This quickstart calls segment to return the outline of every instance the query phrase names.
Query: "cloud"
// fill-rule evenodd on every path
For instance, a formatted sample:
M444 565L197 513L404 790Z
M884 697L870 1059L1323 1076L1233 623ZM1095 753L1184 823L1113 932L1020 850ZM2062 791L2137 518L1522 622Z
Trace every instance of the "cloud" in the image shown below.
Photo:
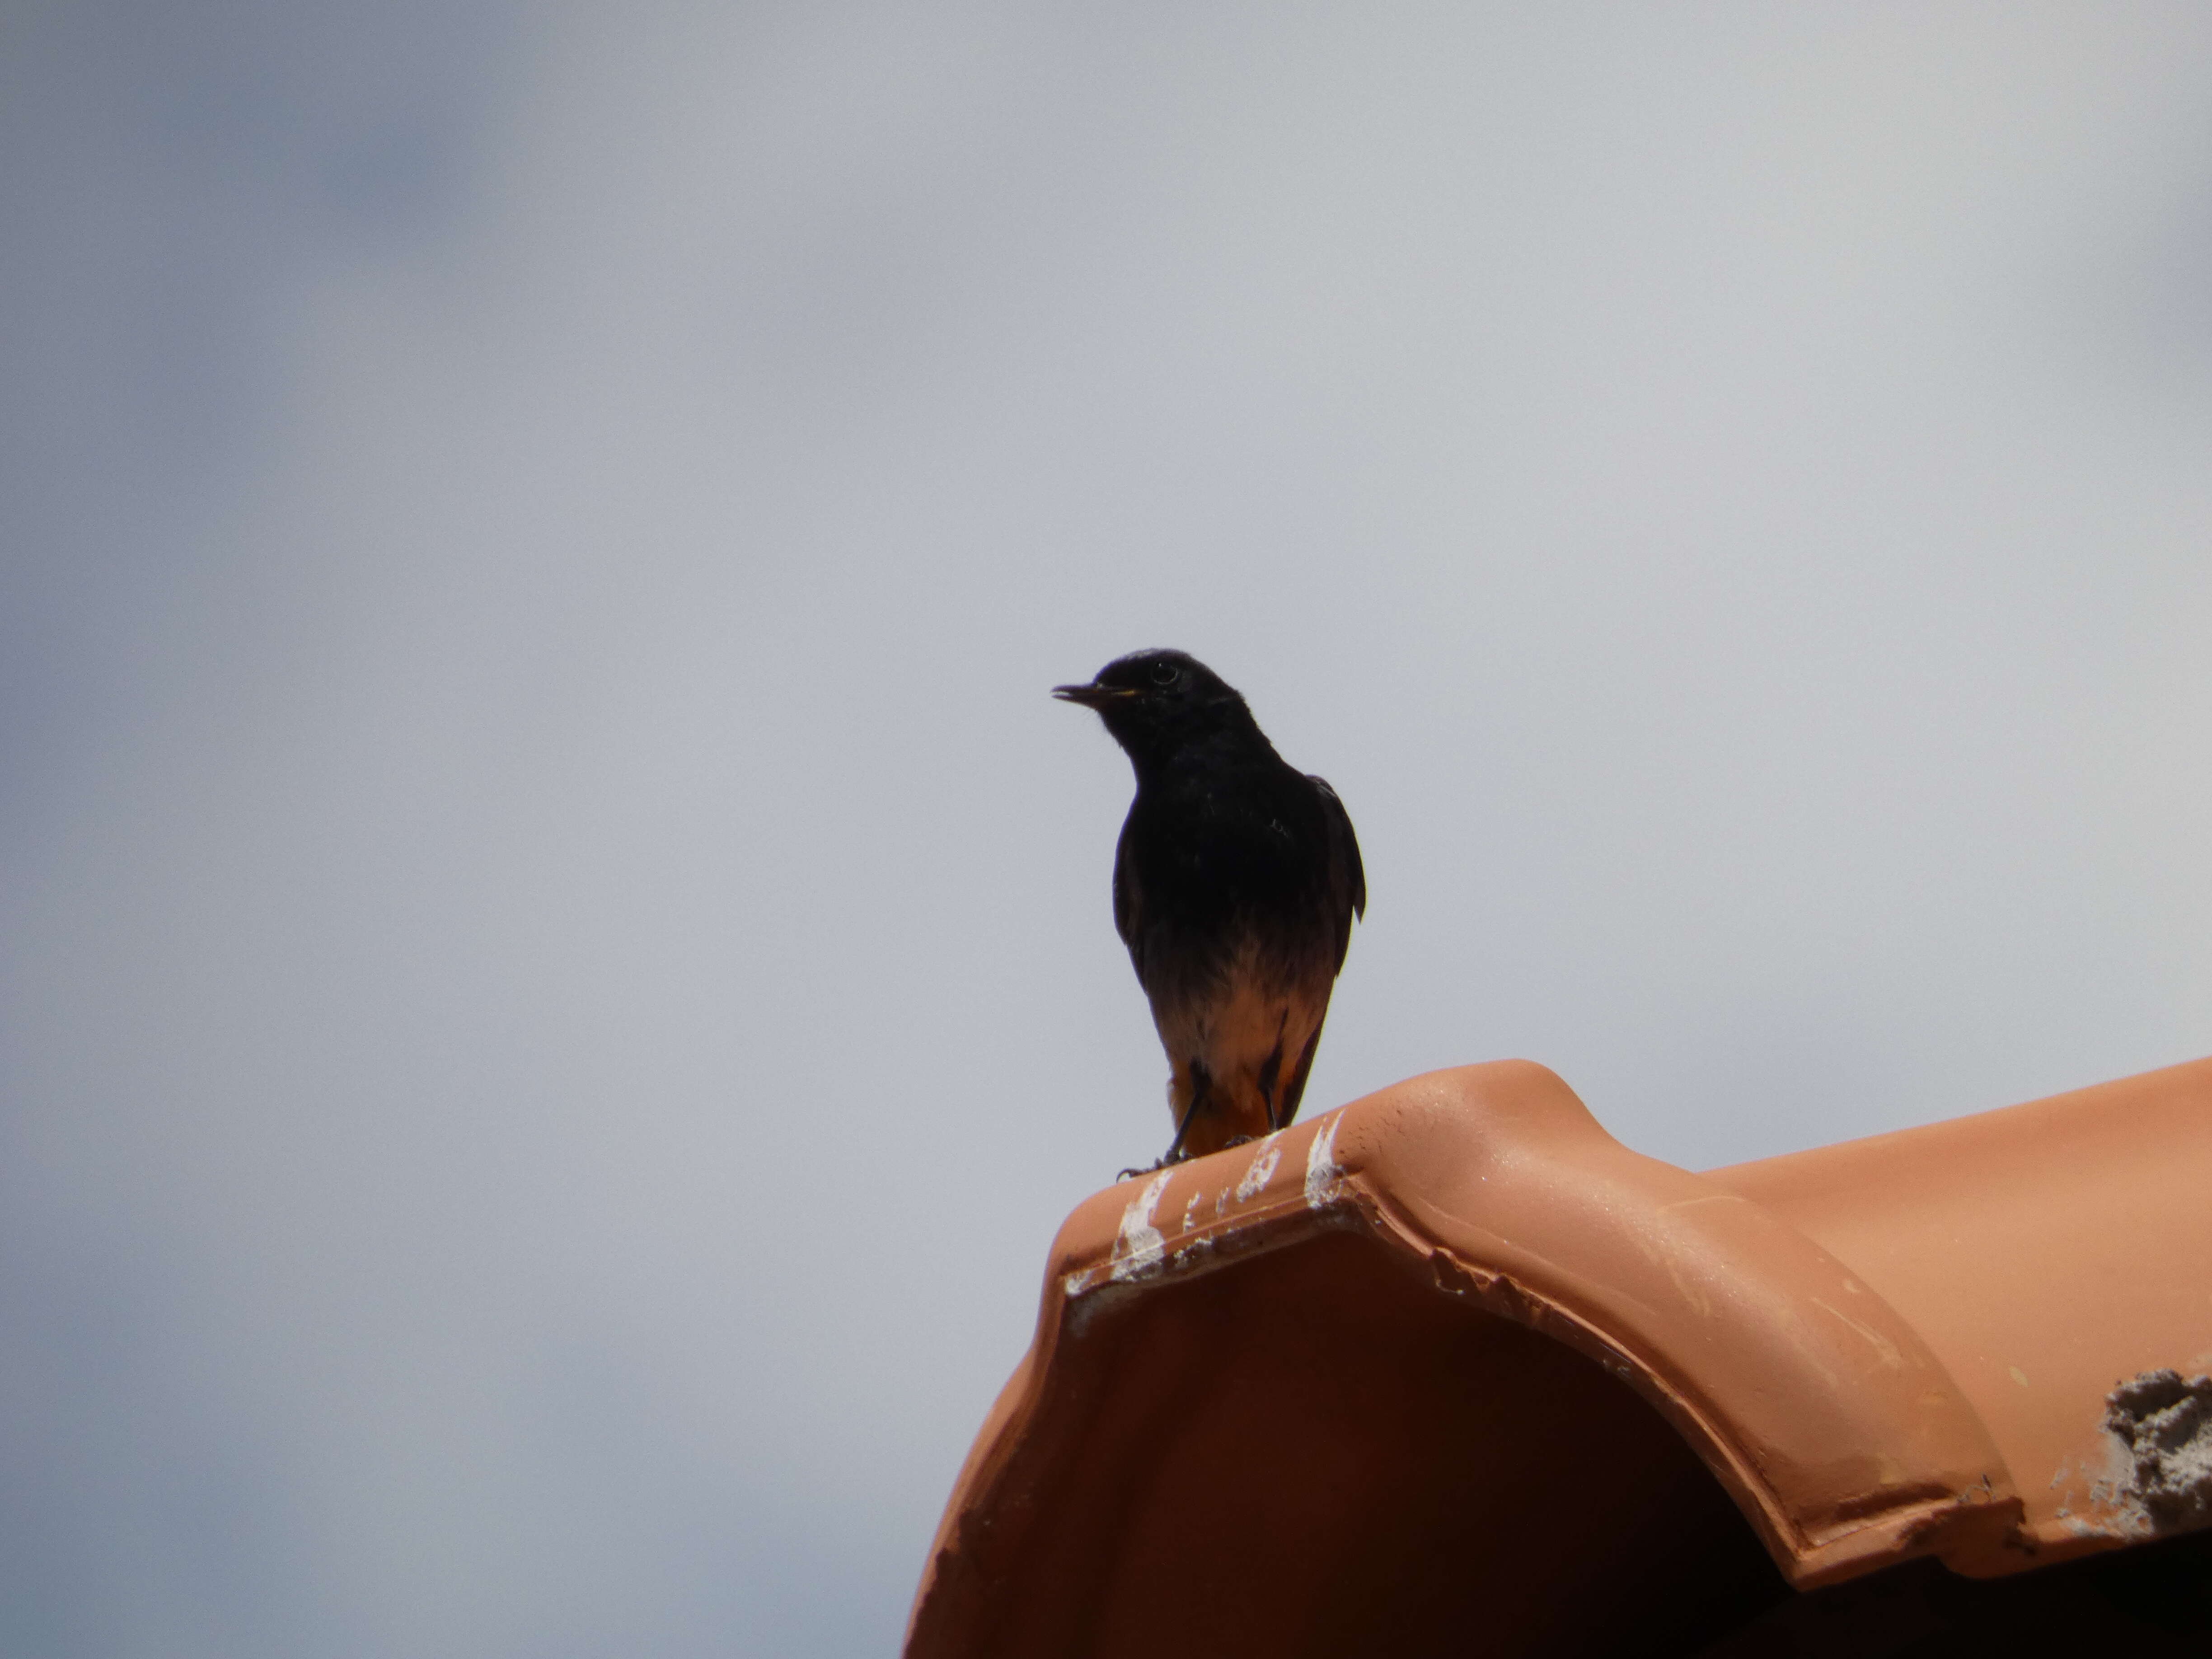
M1028 1330L1045 1241L1073 1202L1166 1139L1163 1066L1107 915L1106 875L1127 775L1103 735L1044 691L1138 643L1182 644L1242 685L1285 753L1336 783L1358 823L1374 887L1308 1098L1321 1108L1427 1066L1520 1053L1554 1064L1631 1145L1704 1165L1996 1104L2202 1053L2207 1028L2203 638L2208 389L2185 298L2202 245L2206 27L2193 10L1809 9L1716 21L1413 8L1265 20L1226 8L1067 15L951 6L590 13L55 10L31 36L40 100L0 106L52 161L15 205L41 233L17 248L10 537L4 975L11 1036L0 1283L21 1644L56 1651L848 1652L893 1641L945 1489Z

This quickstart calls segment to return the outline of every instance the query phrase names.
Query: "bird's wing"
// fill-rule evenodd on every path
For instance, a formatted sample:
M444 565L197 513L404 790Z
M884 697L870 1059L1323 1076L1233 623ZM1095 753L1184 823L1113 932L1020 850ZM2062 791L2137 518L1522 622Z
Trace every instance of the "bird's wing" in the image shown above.
M1117 845L1113 878L1113 904L1115 925L1121 939L1134 957L1144 915L1143 896L1135 866L1131 822L1125 821ZM1140 980L1142 976L1142 963L1138 963Z
M1352 824L1340 799L1323 778L1310 775L1321 797L1328 841L1328 881L1336 945L1337 965L1340 969L1354 916L1364 918L1366 896L1364 867Z

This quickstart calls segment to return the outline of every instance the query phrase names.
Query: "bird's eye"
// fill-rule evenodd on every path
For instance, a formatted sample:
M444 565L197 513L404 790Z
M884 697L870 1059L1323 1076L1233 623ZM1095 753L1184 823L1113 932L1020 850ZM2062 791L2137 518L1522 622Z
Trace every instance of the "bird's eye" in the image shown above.
M1154 664L1151 670L1151 678L1155 685L1163 688L1170 687L1175 684L1180 677L1179 672L1173 665L1163 662Z

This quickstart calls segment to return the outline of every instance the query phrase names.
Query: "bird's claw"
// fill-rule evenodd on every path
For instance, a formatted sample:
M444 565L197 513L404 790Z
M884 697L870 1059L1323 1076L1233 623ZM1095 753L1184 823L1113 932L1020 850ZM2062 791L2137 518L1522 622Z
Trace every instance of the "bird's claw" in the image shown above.
M1171 1156L1164 1156L1152 1165L1125 1168L1117 1175L1116 1181L1124 1181L1142 1176L1154 1174L1162 1170L1188 1160L1190 1154L1182 1153Z

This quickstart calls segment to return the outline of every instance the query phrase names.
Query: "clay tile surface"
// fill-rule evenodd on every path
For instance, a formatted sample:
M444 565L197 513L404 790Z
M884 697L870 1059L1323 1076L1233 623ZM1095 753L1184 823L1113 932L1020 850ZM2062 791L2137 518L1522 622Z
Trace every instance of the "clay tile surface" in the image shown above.
M1755 1203L1844 1262L1920 1335L1985 1426L2015 1481L2024 1511L2019 1547L1994 1559L1990 1571L2014 1570L2212 1521L2212 1060L2203 1060L2034 1103L1715 1171L1705 1180Z
M986 1421L952 1492L909 1623L909 1655L1655 1651L1638 1633L1733 1629L1768 1601L1927 1558L1967 1578L2001 1578L2212 1523L2212 1060L2023 1106L1698 1175L1622 1147L1556 1075L1527 1061L1477 1066L1419 1077L1252 1144L1119 1184L1080 1205L1053 1243L1034 1343Z

